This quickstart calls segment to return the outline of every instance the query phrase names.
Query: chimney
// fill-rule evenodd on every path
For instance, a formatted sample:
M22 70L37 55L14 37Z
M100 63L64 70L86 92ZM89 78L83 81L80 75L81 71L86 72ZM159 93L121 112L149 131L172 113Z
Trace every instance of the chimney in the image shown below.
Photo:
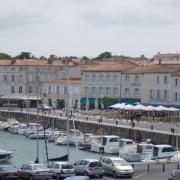
M49 55L51 56L48 58L48 64L52 64L53 62L53 58L54 60L53 55Z
M158 63L159 65L162 64L162 61L160 57L158 60Z
M11 58L11 62L9 63L14 64L16 63L16 58Z

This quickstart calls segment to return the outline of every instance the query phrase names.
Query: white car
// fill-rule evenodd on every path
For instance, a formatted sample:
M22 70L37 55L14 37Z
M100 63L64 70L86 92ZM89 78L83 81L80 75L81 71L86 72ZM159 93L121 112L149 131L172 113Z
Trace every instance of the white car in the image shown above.
M73 176L75 175L74 170L74 168L72 164L67 162L63 162L59 161L60 162L52 162L49 167L50 171L53 175L53 177L56 177L58 179L68 177Z
M132 178L134 171L133 167L127 162L123 159L118 157L103 157L101 161L103 168L105 173L110 174L112 174L115 178L119 176L128 176L128 177Z

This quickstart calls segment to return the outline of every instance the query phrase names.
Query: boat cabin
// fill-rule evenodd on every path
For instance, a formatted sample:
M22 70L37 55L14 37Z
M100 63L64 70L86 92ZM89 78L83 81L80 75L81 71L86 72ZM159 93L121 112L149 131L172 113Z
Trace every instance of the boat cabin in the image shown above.
M119 146L121 147L133 145L135 144L133 140L129 139L127 139L121 138L119 141Z
M154 145L153 151L153 155L152 159L169 159L176 155L177 153L175 149L170 145Z

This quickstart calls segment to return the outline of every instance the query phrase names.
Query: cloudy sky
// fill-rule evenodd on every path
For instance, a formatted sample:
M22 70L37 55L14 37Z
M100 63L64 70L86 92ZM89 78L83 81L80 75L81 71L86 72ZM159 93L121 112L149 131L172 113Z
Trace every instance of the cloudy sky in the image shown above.
M141 54L150 57L159 51L163 53L166 52L180 52L180 0L0 0L0 52L4 52L15 55L22 51L28 51L37 56L44 55L55 54L59 56L72 55L93 57L104 51L111 51L113 54L120 55L140 56Z

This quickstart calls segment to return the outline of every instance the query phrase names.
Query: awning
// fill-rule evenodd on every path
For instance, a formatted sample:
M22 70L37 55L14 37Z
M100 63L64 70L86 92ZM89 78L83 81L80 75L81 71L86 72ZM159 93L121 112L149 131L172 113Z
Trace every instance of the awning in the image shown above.
M15 94L11 94L7 95L2 95L0 98L1 99L16 100L41 100L42 98L35 96L29 95Z
M133 105L136 104L136 103L142 101L140 99L136 98L123 98L118 102L120 103L124 103Z
M95 99L97 98L88 98L89 104L95 104ZM85 98L81 98L81 101L80 99L81 104L86 104L87 100L87 98L83 97Z

